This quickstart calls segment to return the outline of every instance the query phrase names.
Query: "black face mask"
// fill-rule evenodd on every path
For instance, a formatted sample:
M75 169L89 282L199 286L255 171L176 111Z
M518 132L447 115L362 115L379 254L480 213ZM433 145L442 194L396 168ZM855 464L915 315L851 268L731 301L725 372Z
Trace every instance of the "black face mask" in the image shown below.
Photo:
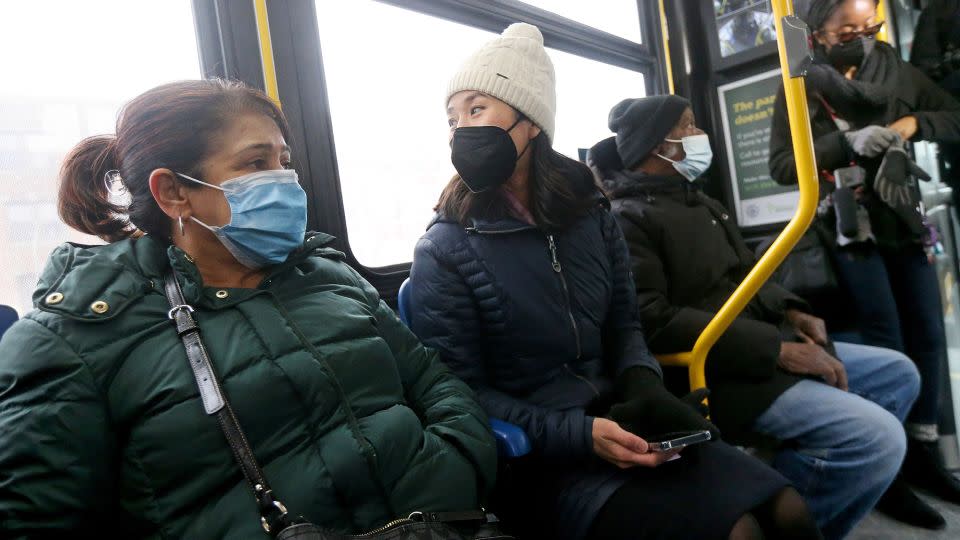
M480 193L499 186L506 182L512 174L519 158L523 153L518 155L513 140L508 134L522 119L518 119L508 130L495 126L462 127L455 130L451 145L451 161L467 188L474 193Z
M827 57L831 64L840 71L854 66L860 67L865 57L870 54L874 47L876 42L876 38L869 38L862 36L845 43L838 43L832 46L828 52Z

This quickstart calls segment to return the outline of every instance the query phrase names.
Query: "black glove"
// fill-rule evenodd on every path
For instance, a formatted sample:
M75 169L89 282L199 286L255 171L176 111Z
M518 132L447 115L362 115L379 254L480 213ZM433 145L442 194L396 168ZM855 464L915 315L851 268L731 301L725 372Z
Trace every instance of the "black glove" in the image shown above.
M884 203L891 208L904 223L913 234L922 235L925 231L919 206L919 190L916 183L917 178L928 181L932 177L910 159L903 147L899 145L889 147L885 154L876 175L873 185L873 190Z
M618 378L617 387L621 401L610 408L609 417L628 431L642 437L646 437L675 432L709 430L715 440L720 438L720 432L712 423L705 419L703 414L705 407L702 402L707 394L707 389L699 389L681 399L674 396L664 387L658 374L649 368L635 367L627 370Z
M703 417L707 418L709 414L709 408L705 401L711 392L706 388L701 388L691 392L682 398L681 401L685 403L696 411Z

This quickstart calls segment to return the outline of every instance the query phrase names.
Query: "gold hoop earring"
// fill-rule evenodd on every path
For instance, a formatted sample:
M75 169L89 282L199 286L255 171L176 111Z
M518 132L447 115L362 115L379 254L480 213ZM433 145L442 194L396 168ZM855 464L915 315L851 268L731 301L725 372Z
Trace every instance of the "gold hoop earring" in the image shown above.
M181 214L178 218L179 227L181 235L181 236L185 236L184 225L182 216Z

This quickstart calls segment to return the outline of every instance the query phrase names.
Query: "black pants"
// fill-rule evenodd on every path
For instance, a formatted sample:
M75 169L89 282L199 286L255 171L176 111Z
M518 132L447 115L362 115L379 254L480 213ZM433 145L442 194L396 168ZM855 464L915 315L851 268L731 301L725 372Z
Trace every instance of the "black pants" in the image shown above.
M905 353L916 363L922 379L922 389L906 422L921 424L937 424L939 416L939 402L941 391L941 380L946 368L945 342L940 290L935 266L929 263L921 245L910 246L897 253L881 253L873 244L838 249L837 268L841 278L854 300L859 316L859 327L864 344L888 348Z

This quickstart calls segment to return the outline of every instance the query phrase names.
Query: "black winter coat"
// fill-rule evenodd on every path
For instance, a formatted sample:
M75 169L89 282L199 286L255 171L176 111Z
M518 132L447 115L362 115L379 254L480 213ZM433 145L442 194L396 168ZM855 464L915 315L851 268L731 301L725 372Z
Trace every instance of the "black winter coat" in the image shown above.
M846 118L851 124L851 129L858 129L870 125L887 125L907 115L915 115L919 128L913 139L949 143L960 143L960 103L913 66L901 60L897 52L885 43L878 42L871 56L888 64L885 79L872 81L892 90L885 108L871 115L858 118ZM820 171L832 172L855 161L866 169L868 189L864 204L870 214L871 224L879 246L894 251L917 241L890 209L877 199L870 197L870 187L883 156L865 158L855 155L827 109L820 100L816 89L808 89L808 104L817 166ZM770 143L770 174L775 181L784 185L797 183L794 155L783 89L781 86L774 107ZM820 197L824 198L833 191L834 185L821 174ZM834 219L830 216L824 224L831 231L836 231Z
M650 346L655 353L673 353L691 350L697 338L755 263L753 254L745 245L736 225L720 202L705 195L681 176L659 177L620 171L604 173L603 185L612 201L612 211L619 221L629 247L631 267L635 281L642 322L648 333ZM751 429L754 420L783 392L800 379L777 368L785 311L790 308L808 309L804 301L775 283L768 281L718 341L708 356L707 372L712 418L730 442L752 442Z
M943 65L944 55L949 48L956 49L960 48L960 0L932 0L922 12L914 30L914 37L911 49L910 62L955 96L960 95L960 70L957 66Z
M552 512L558 537L581 538L604 502L627 478L619 469L603 464L593 455L592 418L586 409L610 395L616 375L633 366L645 366L659 373L660 368L647 349L642 331L622 232L606 208L599 205L565 230L551 234L512 218L490 221L475 219L468 228L442 216L435 219L417 245L410 276L412 328L426 346L437 349L445 362L472 387L489 415L520 425L531 439L536 462L553 464L558 496Z

